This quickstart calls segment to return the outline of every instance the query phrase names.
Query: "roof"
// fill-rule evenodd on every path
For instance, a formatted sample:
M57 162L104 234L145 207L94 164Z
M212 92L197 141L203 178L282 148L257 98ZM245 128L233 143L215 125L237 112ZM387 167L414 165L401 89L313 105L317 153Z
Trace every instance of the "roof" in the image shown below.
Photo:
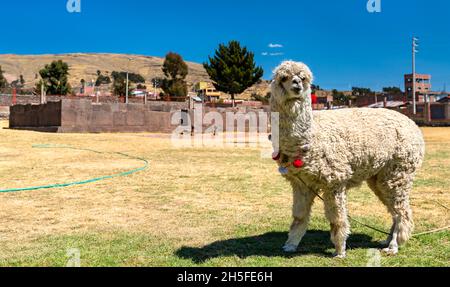
M202 99L200 97L196 96L192 97L190 97L194 100L192 101L198 102L202 102Z
M438 100L438 102L450 102L450 95L446 96L448 97L444 97Z
M392 108L399 107L405 105L406 105L406 103L402 101L388 101L386 105L387 108ZM373 108L383 108L385 107L385 103L383 102L379 102L368 106L366 107Z
M146 94L146 91L136 90L134 91L132 91L131 94L134 95L142 95Z

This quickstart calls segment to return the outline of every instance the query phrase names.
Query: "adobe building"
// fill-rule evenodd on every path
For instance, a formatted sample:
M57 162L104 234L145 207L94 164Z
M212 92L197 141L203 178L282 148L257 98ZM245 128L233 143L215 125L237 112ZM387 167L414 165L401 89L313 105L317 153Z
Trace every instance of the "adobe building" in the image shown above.
M425 74L415 74L416 78L416 100L419 102L424 102L425 100L425 96L429 94L431 91L431 75ZM412 100L413 82L413 74L406 74L404 76L405 88L405 92L407 96L407 98Z

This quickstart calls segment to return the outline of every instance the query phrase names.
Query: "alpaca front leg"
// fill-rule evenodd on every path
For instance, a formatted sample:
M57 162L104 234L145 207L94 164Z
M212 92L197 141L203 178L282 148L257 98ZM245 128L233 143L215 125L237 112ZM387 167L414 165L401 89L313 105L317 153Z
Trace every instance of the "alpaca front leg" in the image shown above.
M327 192L324 197L325 205L325 213L327 218L330 222L331 228L331 240L335 246L336 250L335 256L338 258L345 258L346 254L346 242L348 237L350 233L350 225L348 221L347 209L346 202L346 193L344 188L335 192Z
M290 229L289 236L287 241L283 248L284 252L296 252L299 245L306 232L310 218L311 209L315 196L313 193L306 190L301 190L300 188L296 187L293 194L294 199L293 208L293 215L294 219Z

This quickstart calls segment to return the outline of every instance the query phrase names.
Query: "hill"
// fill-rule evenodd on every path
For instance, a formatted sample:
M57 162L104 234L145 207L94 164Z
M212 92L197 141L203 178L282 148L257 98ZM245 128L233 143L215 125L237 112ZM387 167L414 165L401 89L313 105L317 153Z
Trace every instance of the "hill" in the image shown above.
M73 88L80 86L81 79L85 79L88 82L97 78L97 70L101 71L105 74L109 74L113 71L126 71L128 64L130 72L141 74L146 80L146 83L150 83L151 79L157 77L164 77L161 69L164 60L163 58L138 55L116 54L95 54L78 53L74 54L57 54L35 55L20 55L6 54L0 55L0 65L5 72L5 76L9 82L17 79L21 73L26 81L26 87L34 87L35 83L39 80L38 73L40 69L54 60L62 60L70 65L70 74L69 81ZM191 62L187 62L189 69L189 74L186 80L190 86L199 81L210 81L209 77L201 64ZM134 59L129 63L129 58Z

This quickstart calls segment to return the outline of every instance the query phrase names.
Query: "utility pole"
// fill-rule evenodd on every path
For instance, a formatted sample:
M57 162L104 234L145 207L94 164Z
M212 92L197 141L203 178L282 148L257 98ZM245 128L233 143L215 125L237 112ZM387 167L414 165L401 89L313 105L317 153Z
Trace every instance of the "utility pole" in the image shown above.
M419 39L413 36L412 47L412 63L413 83L413 88L412 92L413 102L413 114L415 115L417 114L416 95L416 53L419 51L416 49L418 46L417 41L418 43Z
M41 91L40 100L40 104L45 104L46 102L46 97L45 82L43 78L41 77L42 81L41 79Z
M132 60L133 60L132 58L128 58L127 70L126 77L126 96L125 103L128 104L129 102L129 65Z
M154 92L154 98L156 101L157 95L156 97L157 93L157 88L159 87L160 83L158 79L156 78L155 77L153 82Z

